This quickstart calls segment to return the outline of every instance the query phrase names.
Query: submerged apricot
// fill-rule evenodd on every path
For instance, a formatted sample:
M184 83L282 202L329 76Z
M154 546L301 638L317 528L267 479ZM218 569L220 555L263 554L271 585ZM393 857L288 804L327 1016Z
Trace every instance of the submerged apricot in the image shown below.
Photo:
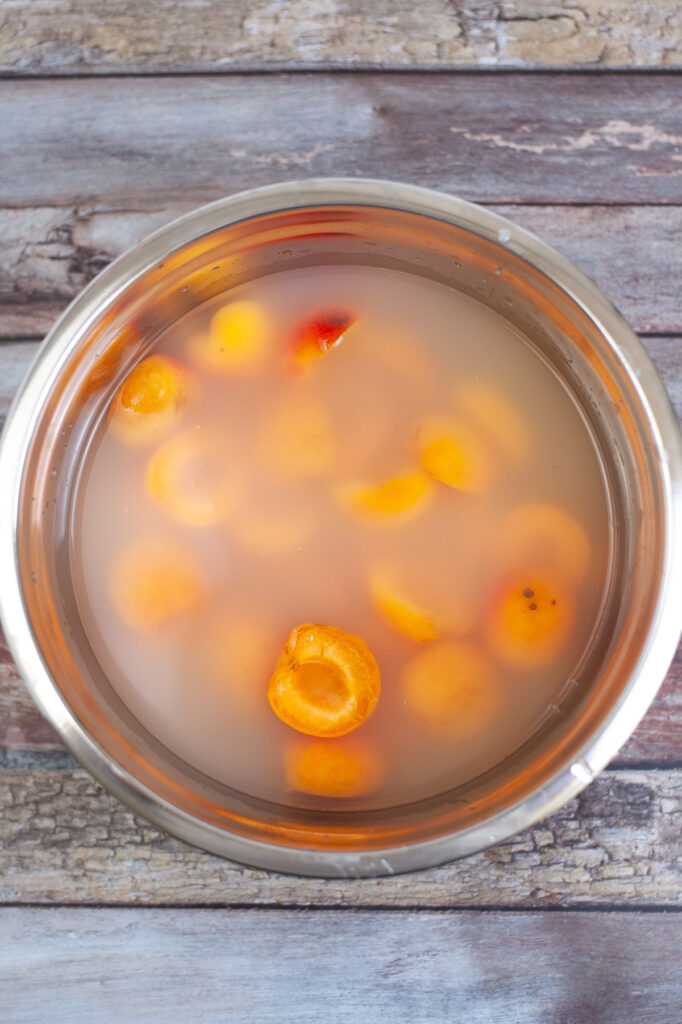
M477 647L468 642L450 641L430 645L417 655L406 667L403 674L403 694L408 707L436 729L445 730L451 735L464 737L483 731L496 715L500 700L499 684L494 669L489 660Z
M109 420L112 431L122 440L131 444L145 443L161 435L176 421L189 393L189 375L181 364L164 356L149 355L133 368L115 395L109 413Z
M486 628L486 635L491 652L500 660L513 667L531 669L549 664L565 647L574 622L575 610L573 595L554 579L541 573L527 572L516 576L502 585L495 596Z
M298 477L313 477L323 475L331 469L336 455L337 445L332 422L321 402L311 395L295 395L277 404L266 416L261 429L259 445L262 458L266 465L281 476Z
M145 474L145 484L148 495L165 508L173 518L187 526L206 527L222 521L236 505L241 489L237 476L219 436L199 429L195 429L172 438L163 444L149 461Z
M192 646L190 671L197 677L204 688L227 700L227 706L235 706L249 714L262 713L267 706L263 683L276 656L278 643L276 631L256 613L240 611L223 605L213 609L204 622L203 616L196 644Z
M370 569L369 588L375 609L388 625L411 640L424 643L446 636L461 637L469 633L475 624L478 608L478 598L469 588L465 588L455 572L443 574L439 563L423 559L424 550L406 551L398 563L377 563Z
M445 484L466 492L478 494L489 490L493 480L493 466L488 447L476 431L453 419L441 417L425 419L419 426L417 432L417 447L422 468L432 477Z
M417 514L427 505L432 493L431 484L427 476L420 472L412 472L374 484L360 485L348 485L338 491L341 502L349 508L371 522L384 523L394 521L400 522Z
M458 387L455 397L458 407L463 411L469 421L503 454L512 460L520 461L527 455L530 447L530 432L527 422L506 396L492 386L484 384L480 381L472 380Z
M383 619L397 631L410 639L420 642L425 642L437 639L441 632L441 628L436 616L424 607L420 605L409 595L401 584L385 570L375 569L370 576L370 590L373 601Z
M370 747L357 741L335 740L299 741L290 746L285 755L285 775L288 786L311 795L341 798L359 797L375 790L381 782L382 772L382 763L376 751Z
M228 303L218 310L212 318L208 334L196 336L190 341L191 350L199 363L209 370L230 375L249 375L259 371L266 363L270 346L270 328L266 313L259 303L248 300L239 300Z
M290 367L295 372L301 372L342 341L346 331L352 326L356 318L346 311L337 310L311 316L297 326L290 347Z
M113 607L122 620L130 627L141 632L151 632L178 616L189 611L199 603L203 593L203 585L199 569L189 554L181 547L172 543L153 540L130 545L120 553L111 568L109 576L109 591Z
M580 582L588 568L590 556L590 544L585 530L571 515L560 507L548 504L533 503L517 507L503 520L499 534L500 559L507 565L516 566L532 565L538 568L543 567L574 583Z
M272 709L282 721L305 734L329 738L343 735L360 725L373 711L380 693L380 673L376 662L366 643L360 638L334 627L315 624L304 624L292 630L269 683L268 698Z

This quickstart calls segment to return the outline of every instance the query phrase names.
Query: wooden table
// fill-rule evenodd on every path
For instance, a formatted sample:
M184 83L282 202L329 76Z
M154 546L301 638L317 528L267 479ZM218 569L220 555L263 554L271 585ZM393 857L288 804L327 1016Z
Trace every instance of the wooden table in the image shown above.
M594 278L639 331L682 414L682 308L679 301L682 228L682 18L677 0L617 0L476 2L360 0L156 0L5 0L0 13L0 294L0 420L41 338L68 301L118 252L185 209L245 187L310 175L382 176L433 186L491 206L550 242ZM493 849L439 869L379 880L321 881L271 875L207 856L157 831L106 794L64 750L23 689L7 648L0 642L0 1015L3 1024L133 1022L423 1022L431 1021L678 1024L681 1019L682 658L680 654L644 723L600 778L554 817Z

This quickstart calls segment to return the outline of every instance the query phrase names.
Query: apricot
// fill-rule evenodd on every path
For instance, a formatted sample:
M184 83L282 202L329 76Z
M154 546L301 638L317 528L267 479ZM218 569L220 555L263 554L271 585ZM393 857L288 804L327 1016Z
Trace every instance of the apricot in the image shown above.
M281 476L299 478L322 476L329 472L335 460L337 444L332 422L323 405L313 395L294 395L282 401L266 414L259 436L259 447L262 459L269 468Z
M193 651L193 665L191 669L206 687L227 695L231 704L236 704L247 713L254 714L266 708L266 699L264 681L268 676L278 645L276 631L258 615L252 612L244 612L223 606L212 611L206 622L202 622L200 635Z
M505 564L520 567L531 564L536 567L546 567L573 583L578 583L586 573L590 558L590 544L585 530L569 513L557 506L539 503L522 505L513 510L502 522L499 533L500 557Z
M540 668L552 662L565 647L576 616L574 598L568 589L543 573L527 572L513 577L501 586L494 597L485 631L490 650L498 659L515 668L524 669Z
M411 660L404 670L402 683L406 705L435 729L446 731L450 735L464 738L482 732L494 718L498 710L500 701L499 681L490 660L472 643L464 641L450 641L431 644Z
M222 521L233 509L240 495L239 479L225 449L220 437L200 429L194 429L170 439L162 445L149 461L145 474L145 485L148 495L166 509L171 516L184 525L198 527L207 527Z
M357 727L372 713L380 694L380 673L376 662L366 643L360 638L334 627L314 624L304 624L292 629L269 684L268 698L273 711L286 724L306 734L326 738L340 736Z
M285 754L285 777L290 787L312 795L339 798L358 797L374 791L380 784L383 772L380 757L374 749L357 741L335 740L299 741L290 746Z
M422 468L431 476L442 483L468 493L479 494L488 491L492 485L494 468L488 447L476 431L453 419L441 417L433 417L422 421L417 430L417 447Z
M341 342L346 332L355 322L356 317L346 311L337 310L311 316L298 325L294 333L290 348L289 365L293 372L302 372L326 353Z
M415 516L426 506L432 495L432 488L429 479L424 473L417 471L391 478L378 483L349 485L339 489L338 494L341 503L368 521L377 523L400 522Z
M492 386L473 380L459 386L455 396L458 407L465 415L468 421L506 457L515 461L522 461L528 454L530 447L530 433L527 421L506 396Z
M237 300L224 305L212 317L208 334L196 336L190 340L190 348L198 362L209 371L226 375L245 376L257 373L266 364L270 349L270 327L266 313L261 304L248 300Z
M189 554L181 547L170 542L152 541L131 544L118 555L109 572L109 593L115 611L128 626L140 632L152 632L172 619L193 609L203 597L203 585L199 569Z
M167 431L179 417L180 412L188 397L190 388L189 375L184 367L176 361L160 355L150 355L137 364L128 375L114 397L109 412L109 422L113 433L124 442L131 444L142 444L147 443Z
M436 616L420 605L384 570L375 569L370 576L370 590L373 601L382 618L393 628L410 639L420 642L425 642L437 639L441 632L441 628Z

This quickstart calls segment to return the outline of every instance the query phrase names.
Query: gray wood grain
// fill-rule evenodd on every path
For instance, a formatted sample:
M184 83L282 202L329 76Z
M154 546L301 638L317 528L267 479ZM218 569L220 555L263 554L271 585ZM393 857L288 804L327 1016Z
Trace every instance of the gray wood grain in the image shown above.
M113 1019L122 1024L213 1024L225 1020L233 1024L353 1024L362 1019L378 1024L467 1022L473 1024L679 1024L679 946L682 939L682 916L660 914L396 913L325 911L88 910L64 908L57 913L44 909L6 909L0 912L0 943L6 951L0 969L0 1013L4 1024L109 1024Z
M159 203L150 180L135 202L124 208L112 208L102 203L0 210L0 337L34 337L43 335L70 301L94 275L119 254L196 203ZM682 334L682 306L679 300L679 281L681 268L682 206L585 206L501 204L494 209L553 245L593 279L640 333ZM381 174L380 165L369 169Z
M682 771L605 771L588 789L545 822L489 850L443 867L392 878L357 880L300 879L246 868L192 849L143 822L105 792L83 769L30 767L0 769L0 902L35 903L181 904L224 905L232 904L461 907L510 907L613 906L679 908L682 897L682 863L679 839L682 822Z
M9 80L0 89L0 150L3 154L0 206L76 205L96 203L140 209L139 203L197 202L272 181L318 175L376 176L414 181L482 201L513 202L663 203L680 201L682 131L679 114L682 85L678 75L498 75L393 74L253 75L105 79Z
M678 0L559 0L547 3L536 0L486 0L457 4L442 0L423 0L418 6L407 0L375 0L369 5L356 0L249 0L206 0L199 6L188 0L121 0L113 5L105 0L54 0L49 5L29 0L14 0L6 5L4 25L0 31L0 71L27 74L181 71L220 71L237 69L347 67L412 68L622 67L651 68L679 66L682 62L682 32Z

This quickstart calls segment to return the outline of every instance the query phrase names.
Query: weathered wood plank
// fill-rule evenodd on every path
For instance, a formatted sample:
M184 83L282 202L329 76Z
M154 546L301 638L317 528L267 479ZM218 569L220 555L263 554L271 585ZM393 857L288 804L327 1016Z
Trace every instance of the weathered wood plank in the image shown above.
M370 175L414 181L487 202L680 202L680 78L674 74L608 76L440 74L267 75L6 81L0 93L0 149L3 153L0 206L101 203L138 206L141 194L159 205L176 201L195 202L278 180L315 175Z
M548 907L597 905L660 906L679 907L682 896L682 877L679 839L682 822L682 771L606 771L583 793L547 821L494 848L444 867L393 878L358 880L302 879L245 868L190 848L140 820L109 795L82 769L13 769L0 770L0 902L55 903L207 904L311 905L462 907L491 906Z
M540 2L536 0L481 0L457 5L443 0L424 0L417 6L407 0L375 0L370 6L357 0L341 0L330 5L322 0L234 0L229 4L216 0L206 0L199 7L190 0L124 0L112 6L104 0L54 0L48 4L32 0L14 0L5 4L4 28L0 29L0 72L32 74L180 71L220 71L240 69L377 67L382 68L586 68L601 67L656 68L682 65L682 33L678 0L596 0Z
M187 1024L213 1024L220 1019L235 1024L317 1024L321 1019L347 1024L363 1019L379 1024L465 1020L474 1024L620 1024L624 1021L678 1024L681 989L678 962L682 917L676 914L480 913L392 913L316 911L81 909L7 908L0 913L0 937L5 953L0 970L0 1013L5 1024L107 1024L114 1018L123 1024Z
M110 209L101 204L0 210L0 337L34 337L43 335L66 305L99 270L123 251L195 204L159 204L150 188L129 209ZM505 204L494 206L499 212L549 242L595 280L640 333L682 334L682 307L679 301L680 252L679 240L682 235L682 206L557 206Z

